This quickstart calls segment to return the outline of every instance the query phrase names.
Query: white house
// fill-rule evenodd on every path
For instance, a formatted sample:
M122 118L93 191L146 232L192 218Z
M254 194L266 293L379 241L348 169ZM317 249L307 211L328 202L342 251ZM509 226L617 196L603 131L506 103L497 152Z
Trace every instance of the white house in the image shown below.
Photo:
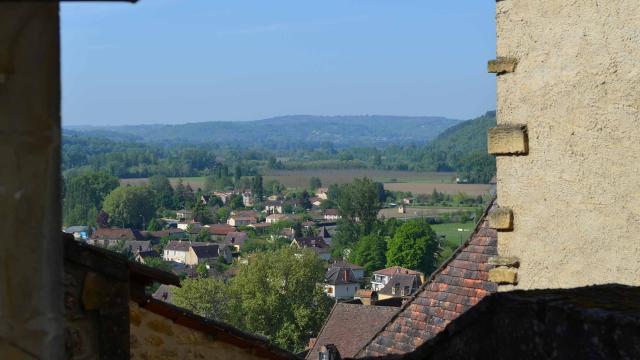
M177 219L186 220L184 221L192 220L194 215L192 211L191 210L184 209L176 211L176 215Z
M177 228L185 231L191 226L194 230L198 230L202 227L201 223L192 221L188 221L190 222L180 222L177 224Z
M227 224L235 227L240 226L253 224L257 223L257 219L254 217L236 216L232 216L227 220Z
M265 206L264 211L268 214L282 214L283 212L283 202L281 201L269 201L265 203Z
M276 222L288 220L289 218L287 215L283 214L271 214L266 217L266 223L271 224L278 223Z
M371 280L371 289L378 292L384 288L392 277L397 274L414 275L418 277L418 278L422 278L423 274L421 272L415 271L397 266L395 266L388 268L374 271Z
M166 261L171 261L181 263L186 263L187 259L187 255L192 244L193 245L206 245L207 243L198 242L182 241L181 240L175 241L170 241L170 242L164 247L162 259Z
M323 212L323 216L324 220L331 221L335 221L339 219L340 217L338 214L338 213L337 209L327 209Z
M324 284L325 293L329 296L339 300L352 299L360 287L359 283L355 276L350 268L336 267L330 267L325 276L325 286Z
M253 197L251 192L244 192L243 194L242 192L242 197L243 205L246 207L250 207L254 205Z
M346 261L342 260L335 260L331 265L331 267L336 268L343 268L350 269L352 272L355 278L355 280L359 281L364 277L365 273L365 268L361 266L354 264L352 264Z

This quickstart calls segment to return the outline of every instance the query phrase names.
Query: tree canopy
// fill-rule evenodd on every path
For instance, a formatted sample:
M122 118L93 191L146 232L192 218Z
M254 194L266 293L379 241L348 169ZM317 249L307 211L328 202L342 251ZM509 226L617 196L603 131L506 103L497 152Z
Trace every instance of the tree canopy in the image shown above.
M109 214L109 220L112 226L140 228L144 228L142 225L150 221L154 217L156 209L150 199L154 198L152 193L146 186L125 186L117 188L107 195L104 201L104 211Z
M237 275L227 284L211 278L184 280L181 288L172 289L172 293L175 304L188 309L200 315L228 322L246 331L263 335L279 346L294 352L303 350L309 339L319 331L334 302L325 295L320 283L324 280L325 269L321 260L311 251L296 252L288 246L277 250L253 253L249 255L247 264L241 265Z
M407 221L401 226L397 230L388 245L388 249L386 254L387 260L387 266L400 266L411 269L420 271L428 275L435 270L440 252L440 244L435 233L425 219L413 219Z
M63 217L66 225L92 225L96 223L96 218L100 209L101 209L104 197L119 185L118 179L104 172L97 172L88 171L67 177L64 181Z

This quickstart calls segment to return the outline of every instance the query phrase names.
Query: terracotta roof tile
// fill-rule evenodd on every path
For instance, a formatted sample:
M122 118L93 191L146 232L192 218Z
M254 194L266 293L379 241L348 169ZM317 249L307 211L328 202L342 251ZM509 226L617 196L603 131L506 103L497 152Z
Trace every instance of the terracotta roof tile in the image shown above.
M497 285L488 281L488 271L494 267L487 263L490 257L497 255L497 232L489 228L486 215L490 209L497 205L492 202L479 222L469 240L455 251L453 256L438 269L411 299L404 304L400 312L358 352L357 357L408 353L443 330L447 324L476 304L484 297L497 290Z
M340 303L336 303L318 336L312 348L308 353L306 359L310 359L314 360L318 359L318 351L323 345L334 344L337 348L343 358L349 357L353 357L360 348L366 344L385 324L392 316L398 312L399 308L395 307L363 305Z

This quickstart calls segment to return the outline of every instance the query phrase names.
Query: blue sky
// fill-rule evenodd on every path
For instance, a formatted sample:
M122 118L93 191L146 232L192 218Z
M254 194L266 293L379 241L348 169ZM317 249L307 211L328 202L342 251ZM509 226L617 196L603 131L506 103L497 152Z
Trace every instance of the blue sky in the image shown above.
M89 124L96 125L251 120L289 114L335 115L381 114L386 115L432 115L469 119L495 108L495 76L486 73L486 62L495 56L495 0L385 0L324 0L320 1L278 0L143 0L134 5L127 3L62 3L63 125Z

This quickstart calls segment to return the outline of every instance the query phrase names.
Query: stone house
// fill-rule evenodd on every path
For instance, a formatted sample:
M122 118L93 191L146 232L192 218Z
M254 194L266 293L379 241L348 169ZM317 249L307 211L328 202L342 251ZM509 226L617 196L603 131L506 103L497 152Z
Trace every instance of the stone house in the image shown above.
M257 218L253 217L239 216L231 216L227 221L228 225L236 227L241 226L245 226L258 223L257 222Z
M208 243L206 244L191 244L188 249L185 259L185 264L191 266L196 266L200 264L209 264L215 261L219 258L222 258L224 262L229 263L232 261L232 257L230 249L226 246L217 244Z
M113 359L150 358L194 359L198 358L219 359L254 359L289 360L298 359L295 355L272 345L264 338L244 332L221 322L203 318L167 302L170 296L168 287L181 285L177 276L127 260L124 256L92 246L79 243L69 237L64 240L65 292L66 308L64 322L66 333L66 356L70 358L98 358ZM163 284L168 297L157 299L145 292L145 288L154 282ZM2 353L7 355L7 359L20 358L17 353L10 354Z

